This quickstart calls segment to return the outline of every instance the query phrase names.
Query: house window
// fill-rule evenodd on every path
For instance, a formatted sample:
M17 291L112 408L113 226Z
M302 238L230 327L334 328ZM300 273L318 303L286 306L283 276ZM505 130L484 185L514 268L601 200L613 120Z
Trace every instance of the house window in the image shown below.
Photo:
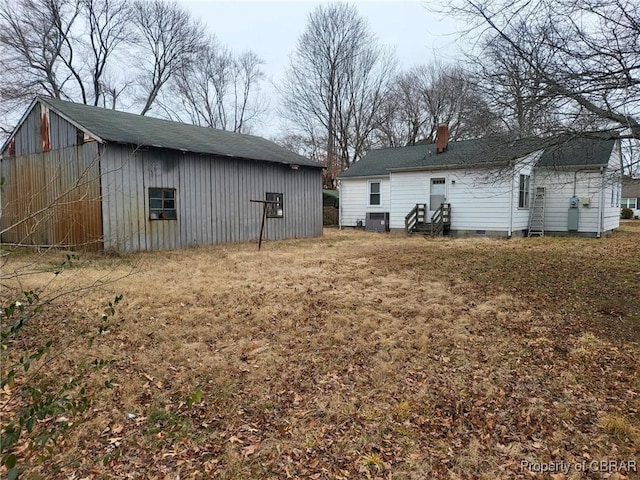
M519 179L519 201L518 208L529 208L530 194L530 176L528 175L520 174Z
M177 220L176 199L176 189L170 188L149 188L149 198L150 220Z
M283 193L266 193L266 200L269 202L278 202L276 203L267 203L267 217L272 218L283 218Z
M369 206L377 206L381 205L381 187L380 182L369 182Z
M612 188L611 193L611 207L619 207L620 205L621 190L620 187L620 179L618 178L613 178Z
M623 198L621 204L622 207L625 208L624 207L632 209L636 209L638 204L637 199L638 198Z

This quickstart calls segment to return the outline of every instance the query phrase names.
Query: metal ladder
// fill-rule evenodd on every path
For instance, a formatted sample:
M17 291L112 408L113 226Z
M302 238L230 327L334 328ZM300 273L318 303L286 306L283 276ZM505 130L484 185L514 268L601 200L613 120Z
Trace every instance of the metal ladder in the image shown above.
M531 237L536 235L541 237L544 236L544 220L545 198L545 191L544 187L537 187L532 207L530 213L528 233L528 236Z

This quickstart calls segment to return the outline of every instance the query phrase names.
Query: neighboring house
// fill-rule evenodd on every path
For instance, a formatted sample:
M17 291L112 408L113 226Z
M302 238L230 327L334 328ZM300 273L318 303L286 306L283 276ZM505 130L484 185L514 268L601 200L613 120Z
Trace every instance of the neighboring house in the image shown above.
M622 191L621 208L630 208L633 212L635 218L640 217L640 178L635 179L627 176L624 176L622 182Z
M534 205L540 217L541 232L558 234L569 233L588 236L599 236L619 227L620 197L620 149L618 140L594 138L577 138L561 142L555 147L544 148L544 139L519 140L507 142L496 137L448 143L447 126L439 126L437 144L373 150L340 176L340 226L354 226L373 221L376 228L384 222L391 231L405 231L408 215L416 205L426 205L428 223L442 202L450 206L450 234L508 236L527 235Z
M265 239L318 236L322 234L322 169L318 164L259 137L199 127L38 96L32 103L0 152L0 175L4 180L0 221L1 241L5 243L128 251L170 249L257 239L263 216L263 204L250 202L254 200L276 202L267 204Z

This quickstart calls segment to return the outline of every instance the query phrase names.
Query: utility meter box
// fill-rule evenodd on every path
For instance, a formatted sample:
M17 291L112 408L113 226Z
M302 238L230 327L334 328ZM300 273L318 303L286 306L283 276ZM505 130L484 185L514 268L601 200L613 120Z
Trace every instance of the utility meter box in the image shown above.
M568 231L577 231L579 223L579 208L580 199L575 196L571 197L569 202L568 217L568 228L567 226Z

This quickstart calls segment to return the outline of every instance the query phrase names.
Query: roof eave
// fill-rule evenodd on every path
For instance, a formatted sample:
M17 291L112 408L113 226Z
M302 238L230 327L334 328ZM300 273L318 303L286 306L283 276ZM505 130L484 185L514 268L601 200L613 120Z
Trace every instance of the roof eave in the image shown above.
M340 180L347 179L363 179L380 178L384 178L389 177L389 173L383 173L381 174L360 175L356 175L342 176L343 175L338 176L339 181Z
M480 169L500 167L504 167L509 165L509 162L482 162L484 163L439 165L427 166L405 167L388 168L388 171L392 173L396 172L431 171L451 170L472 169Z
M33 101L39 101L47 105L47 107L56 112L57 116L58 115L66 121L73 125L87 134L100 143L105 143L105 140L98 135L88 129L65 114L42 98L38 97Z
M129 142L105 139L104 142L111 142L123 145L127 145L136 148L155 148L167 150L174 150L183 153L190 153L198 155L203 155L223 157L231 159L238 159L259 162L272 163L289 166L296 165L300 167L319 168L321 169L326 168L319 164L299 163L291 161L285 161L261 159L246 157L242 157L234 155L214 152L208 152L192 150L153 144L148 145L146 144L136 144ZM306 160L303 156L302 160Z
M543 168L561 171L589 170L599 170L608 166L608 163L600 163L602 164L579 165L581 164L575 165L536 165L535 168Z

